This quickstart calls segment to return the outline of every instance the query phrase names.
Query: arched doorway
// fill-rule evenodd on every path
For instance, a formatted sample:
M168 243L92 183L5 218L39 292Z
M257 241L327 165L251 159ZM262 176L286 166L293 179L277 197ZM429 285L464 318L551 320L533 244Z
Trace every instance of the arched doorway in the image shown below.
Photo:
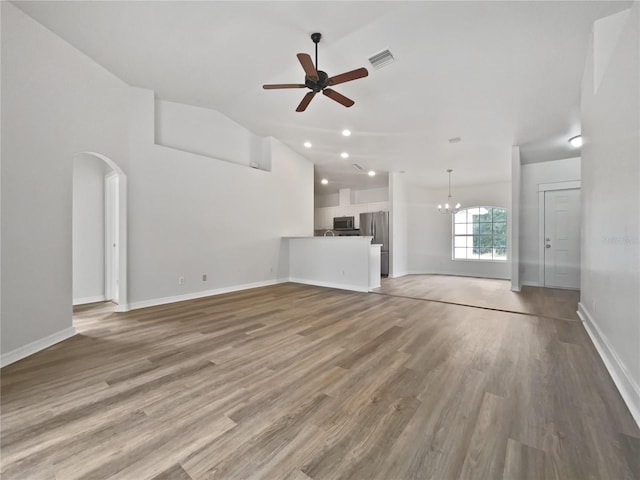
M115 312L129 311L127 280L127 178L123 171L113 160L99 153L85 151L74 154L74 176L73 235L74 239L73 254L73 305L94 301L109 300L116 304ZM99 246L102 247L99 253L95 253ZM98 165L97 169L91 165Z

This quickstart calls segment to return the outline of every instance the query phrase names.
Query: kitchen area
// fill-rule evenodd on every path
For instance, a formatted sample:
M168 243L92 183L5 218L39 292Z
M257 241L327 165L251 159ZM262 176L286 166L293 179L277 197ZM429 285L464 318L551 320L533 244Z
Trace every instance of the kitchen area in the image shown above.
M389 272L389 210L388 187L357 190L342 187L336 192L315 196L314 237L288 237L290 281L321 286L366 292L380 286L381 277L386 277Z
M378 211L376 212L367 212L359 214L359 222L356 223L356 216L333 217L332 228L324 230L315 230L315 236L330 237L371 237L371 244L376 245L380 245L381 250L380 275L387 278L389 271L389 211Z
M348 236L373 236L371 243L381 245L381 275L385 277L389 274L389 206L388 187L363 189L340 188L338 193L320 194L316 193L315 198L314 221L314 235L343 237Z
M389 199L387 186L377 188L354 189L342 188L330 193L319 194L316 189L314 217L314 237L284 237L288 243L289 257L289 280L293 282L355 291L368 292L380 286L381 278L389 275Z

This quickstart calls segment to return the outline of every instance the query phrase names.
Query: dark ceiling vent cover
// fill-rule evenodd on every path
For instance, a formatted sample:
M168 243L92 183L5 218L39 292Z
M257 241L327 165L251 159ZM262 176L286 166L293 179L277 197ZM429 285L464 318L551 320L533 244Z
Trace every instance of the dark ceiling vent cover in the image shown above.
M363 171L365 169L362 166L356 163L352 163L353 168L359 171Z
M390 51L386 49L370 57L369 61L375 69L379 69L393 62L394 58Z

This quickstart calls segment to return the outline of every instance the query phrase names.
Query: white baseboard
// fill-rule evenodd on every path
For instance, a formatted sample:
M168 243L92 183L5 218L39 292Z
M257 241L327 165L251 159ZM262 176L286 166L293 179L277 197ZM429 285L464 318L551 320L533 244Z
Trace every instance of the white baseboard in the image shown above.
M102 296L88 297L78 299L74 299L72 305L76 306L94 303L99 302L103 302L107 301L106 297L103 294ZM129 305L125 304L116 304L115 312L126 312L130 310Z
M403 271L405 272L401 272L390 274L389 273L389 278L399 278L410 274L409 272Z
M104 295L97 295L99 296L86 297L75 299L73 299L73 303L72 301L73 306L88 304L93 303L106 301L106 299Z
M577 313L584 325L587 332L627 406L636 423L640 426L640 388L635 382L615 352L610 346L605 336L598 327L596 322L593 317L582 303L579 303Z
M295 278L291 277L288 281L295 283L324 287L361 292L368 292L370 288L357 285L346 284L342 284L331 282L326 282L320 281Z
M266 286L287 282L290 280L286 279L277 279L232 286L209 290L189 293L187 294L152 299L135 302L132 302L128 305L117 306L116 311L125 311L138 309L178 302L206 297ZM124 310L120 310L121 306Z
M407 273L409 275L431 275L448 276L461 277L478 278L482 278L511 281L509 277L486 275L481 276L478 274L474 274L455 272L428 271L419 270L412 270Z
M23 346L6 353L3 353L0 357L0 367L4 367L8 365L24 358L53 345L73 336L76 334L76 329L72 326L43 338L29 343Z

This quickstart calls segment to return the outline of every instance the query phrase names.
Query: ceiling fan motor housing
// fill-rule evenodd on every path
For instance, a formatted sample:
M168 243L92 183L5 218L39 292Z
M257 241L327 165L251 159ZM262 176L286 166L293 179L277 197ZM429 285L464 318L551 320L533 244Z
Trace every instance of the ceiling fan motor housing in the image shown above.
M317 93L327 86L327 79L329 78L327 73L323 71L317 71L318 75L318 79L319 80L315 81L308 76L305 76L305 85L310 89Z

